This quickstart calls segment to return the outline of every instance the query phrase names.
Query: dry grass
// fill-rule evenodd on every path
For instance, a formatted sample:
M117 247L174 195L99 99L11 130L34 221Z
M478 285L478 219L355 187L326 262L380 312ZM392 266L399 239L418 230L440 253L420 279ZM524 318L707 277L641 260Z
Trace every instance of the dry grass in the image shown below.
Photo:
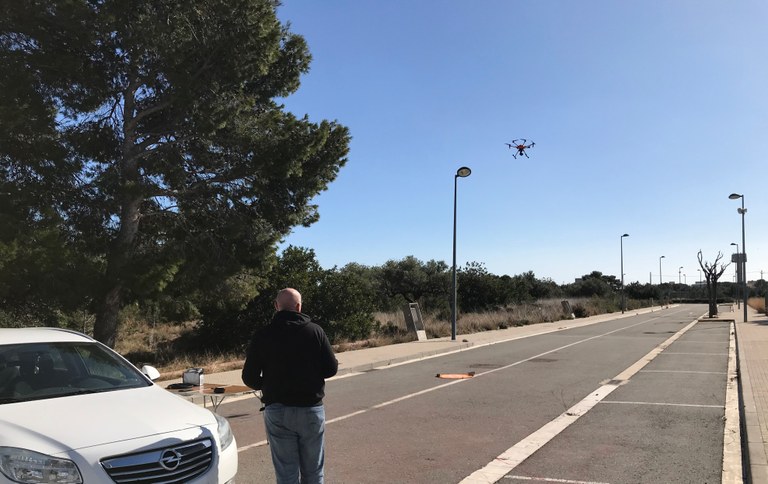
M193 331L196 325L196 322L188 322L177 324L154 324L138 320L128 319L120 326L116 348L122 354L137 354L146 352L155 353L162 351L166 347L168 342L176 340Z
M748 305L754 309L762 313L766 314L765 298L761 297L753 297L748 299Z
M522 304L493 311L478 313L465 313L457 315L457 333L462 334L474 333L560 320L565 318L560 300L543 300L533 304ZM415 340L415 336L408 333L406 327L404 317L400 311L393 313L376 313L375 317L380 326L387 329L394 328L400 338L392 338L392 343ZM440 320L431 315L423 315L426 334L431 338L451 336L451 321ZM587 316L605 313L604 308L595 301L588 299L574 299L570 301L573 308L580 307L583 316ZM382 342L387 338L379 334L372 339Z
M238 353L221 354L207 353L200 354L194 353L184 353L177 351L175 343L193 333L196 327L197 322L188 322L177 324L153 324L135 320L129 319L121 325L116 345L116 350L138 366L149 364L156 366L161 373L163 379L179 378L185 369L193 367L203 367L206 374L242 368L242 355Z

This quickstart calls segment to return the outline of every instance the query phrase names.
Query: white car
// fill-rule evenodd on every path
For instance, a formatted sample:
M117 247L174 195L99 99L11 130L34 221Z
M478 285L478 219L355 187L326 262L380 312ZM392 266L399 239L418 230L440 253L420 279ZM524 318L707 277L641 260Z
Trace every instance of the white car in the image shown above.
M236 441L226 419L173 394L152 382L159 375L153 367L143 367L148 377L113 350L85 335L73 331L51 328L22 328L18 329L0 329L0 483L78 483L95 484L117 482L220 484L234 482L238 464Z

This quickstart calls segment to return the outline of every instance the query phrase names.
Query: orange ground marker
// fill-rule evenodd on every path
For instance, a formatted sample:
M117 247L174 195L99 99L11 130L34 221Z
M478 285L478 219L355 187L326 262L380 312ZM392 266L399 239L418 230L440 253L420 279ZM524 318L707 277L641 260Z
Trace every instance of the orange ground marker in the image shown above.
M475 374L475 372L468 372L466 373L439 373L435 376L438 378L447 379L465 379L472 378Z

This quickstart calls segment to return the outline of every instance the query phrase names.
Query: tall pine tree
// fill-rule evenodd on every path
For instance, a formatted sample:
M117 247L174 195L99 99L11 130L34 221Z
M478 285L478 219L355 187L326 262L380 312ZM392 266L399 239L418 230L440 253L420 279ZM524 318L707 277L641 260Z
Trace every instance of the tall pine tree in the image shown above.
M289 114L276 100L297 91L301 75L309 69L310 55L304 39L288 30L276 17L277 2L266 0L24 0L0 5L0 169L0 207L13 208L13 216L0 218L7 238L22 220L31 226L59 227L58 246L78 252L95 278L92 308L96 313L95 338L114 346L120 307L137 292L167 289L211 290L236 275L256 275L273 256L277 242L298 225L309 225L319 218L312 197L327 188L345 162L350 138L347 128L334 121L315 122Z

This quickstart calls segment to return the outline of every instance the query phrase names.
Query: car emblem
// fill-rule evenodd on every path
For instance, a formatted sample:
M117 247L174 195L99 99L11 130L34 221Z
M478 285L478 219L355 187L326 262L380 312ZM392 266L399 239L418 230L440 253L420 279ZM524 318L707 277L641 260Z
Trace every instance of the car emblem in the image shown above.
M182 455L178 451L174 449L170 449L163 452L159 460L159 464L165 469L171 471L175 470L180 464L182 459Z

